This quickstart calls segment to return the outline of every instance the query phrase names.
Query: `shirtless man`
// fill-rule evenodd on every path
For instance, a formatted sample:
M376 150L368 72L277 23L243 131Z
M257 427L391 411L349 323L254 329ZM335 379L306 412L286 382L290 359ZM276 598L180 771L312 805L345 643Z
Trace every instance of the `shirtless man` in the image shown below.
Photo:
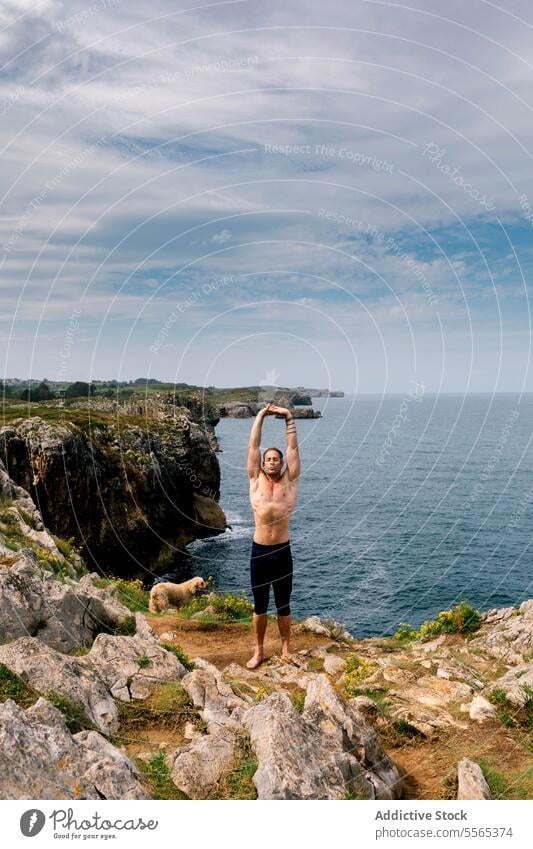
M264 657L263 646L267 623L267 613L271 583L273 588L278 617L278 625L282 643L282 657L289 658L289 649L291 622L290 597L292 586L293 567L289 536L289 521L296 505L300 470L300 463L295 421L289 410L272 404L268 405L257 414L250 436L247 463L247 468L250 484L250 500L255 519L255 532L253 538L250 567L252 590L254 598L253 627L255 650L253 657L247 662L247 668L254 669L260 665ZM286 468L282 470L283 454L277 447L264 450L262 465L260 449L262 424L266 415L284 416L286 423Z

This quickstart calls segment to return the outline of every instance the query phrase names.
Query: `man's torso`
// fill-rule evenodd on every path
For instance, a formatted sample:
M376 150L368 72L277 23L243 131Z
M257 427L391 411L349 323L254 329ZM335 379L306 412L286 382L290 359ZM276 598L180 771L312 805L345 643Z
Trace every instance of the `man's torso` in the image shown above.
M254 514L256 528L253 539L260 544L272 544L287 541L289 537L289 521L296 504L298 492L298 480L290 481L286 470L278 482L272 483L264 471L260 470L258 476L250 479L250 501Z

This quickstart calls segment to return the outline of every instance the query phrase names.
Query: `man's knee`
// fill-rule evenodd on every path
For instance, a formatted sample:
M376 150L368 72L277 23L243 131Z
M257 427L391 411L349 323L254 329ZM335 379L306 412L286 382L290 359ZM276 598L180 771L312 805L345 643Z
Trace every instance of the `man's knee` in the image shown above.
M282 605L281 607L277 608L277 613L278 617L286 617L291 615L290 604L285 604L287 605Z

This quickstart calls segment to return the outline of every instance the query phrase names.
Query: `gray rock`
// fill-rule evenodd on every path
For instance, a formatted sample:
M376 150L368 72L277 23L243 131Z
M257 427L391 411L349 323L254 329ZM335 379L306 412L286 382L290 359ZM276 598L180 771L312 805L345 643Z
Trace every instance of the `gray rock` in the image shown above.
M99 634L89 653L81 657L69 657L47 646L37 638L23 637L9 644L0 646L0 660L38 693L44 695L52 691L63 696L83 710L87 717L104 733L114 732L118 727L118 715L114 698L124 701L147 698L160 683L180 680L186 673L186 669L174 654L163 649L143 616L137 613L137 633L130 637ZM141 658L149 663L140 665Z
M132 699L145 699L152 694L159 684L181 680L188 672L174 653L168 651L161 646L157 637L142 614L135 614L137 629L133 636L114 636L103 634L97 636L89 653L79 660L82 665L93 669L96 676L105 682L110 692L115 698L126 702Z
M303 625L305 629L317 634L326 636L330 638L344 641L353 642L354 638L347 630L345 626L341 623L336 622L335 620L326 618L322 619L317 616L312 616L303 621Z
M504 675L492 682L488 688L490 692L497 689L504 690L508 699L516 705L524 705L528 697L524 689L524 685L533 689L533 661L517 666L511 667Z
M182 679L182 685L195 705L200 711L203 719L206 723L211 734L215 734L219 729L227 726L236 728L240 728L240 720L243 709L247 707L247 702L236 694L228 683L226 683L218 669L201 658L195 658L196 668Z
M0 706L0 799L150 799L142 784L139 772L131 761L96 733L86 731L73 735L68 731L62 714L43 698L25 711L10 699Z
M356 757L363 767L365 777L371 784L374 790L373 799L394 799L401 798L402 788L402 780L397 768L381 747L373 730L361 713L356 710L352 704L341 698L325 675L317 675L310 683L307 689L303 717L312 727L321 731L324 737L330 737L338 746Z
M470 718L476 721L481 722L494 718L496 715L495 707L486 699L480 695L476 695L470 703L461 705L460 707L461 711L469 713Z
M482 771L478 764L467 758L463 758L458 765L458 785L457 800L469 800L490 799L491 797L489 788Z
M32 637L22 637L14 642L0 647L0 661L39 694L45 696L52 692L67 698L72 704L82 709L85 715L103 732L108 734L118 729L118 715L116 706L108 688L95 672L95 668L86 662L86 658L71 658L58 652Z
M87 575L78 582L67 584L56 580L53 573L41 569L32 551L25 551L16 564L5 570L0 570L0 642L7 642L22 636L38 636L40 640L58 651L70 652L82 646L91 644L96 634L103 629L112 629L122 626L132 618L131 612L109 593L92 585L92 576Z
M229 727L220 727L212 734L197 736L190 744L167 755L165 761L171 772L171 776L175 785L191 799L204 799L223 775L229 771L235 761L238 748L237 735Z
M253 779L257 789L259 799L343 799L350 788L363 798L373 798L373 786L365 777L364 772L356 758L339 747L337 740L321 733L305 721L294 709L286 693L278 692L264 698L261 702L244 713L242 720L249 733L259 764Z
M346 666L346 661L342 658L336 655L330 653L325 655L324 660L324 671L328 674L334 676L341 673L345 670Z
M525 654L530 654L533 650L533 600L529 600L522 603L517 609L511 608L494 609L483 615L483 624L478 636L470 641L469 646L481 649L503 660L506 664L515 665L523 663Z

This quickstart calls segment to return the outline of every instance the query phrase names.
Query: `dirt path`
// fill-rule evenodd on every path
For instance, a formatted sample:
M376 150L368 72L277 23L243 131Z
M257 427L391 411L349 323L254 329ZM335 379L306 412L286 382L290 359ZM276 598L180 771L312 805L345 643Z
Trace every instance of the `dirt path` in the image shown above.
M149 623L158 636L166 632L173 632L177 634L175 640L190 658L201 657L210 662L221 670L234 661L243 667L253 654L253 639L250 625L234 624L217 624L211 629L199 621L183 620L173 614L162 616L147 616ZM332 642L329 638L319 636L309 632L298 633L298 628L291 639L291 652L318 646L328 647ZM265 659L279 653L281 647L277 623L269 620L265 640Z

